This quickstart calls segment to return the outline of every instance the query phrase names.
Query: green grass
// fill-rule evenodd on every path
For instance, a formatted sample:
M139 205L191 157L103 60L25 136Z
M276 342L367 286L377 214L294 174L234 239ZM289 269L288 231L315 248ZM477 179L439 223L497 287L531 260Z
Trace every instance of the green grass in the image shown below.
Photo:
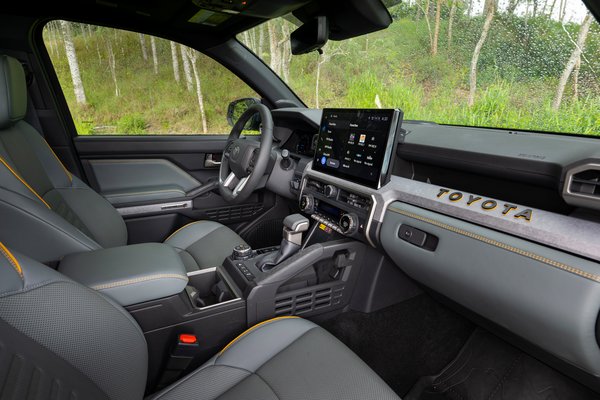
M579 99L574 99L572 84L568 84L561 109L556 113L550 107L564 63L570 54L571 46L561 27L552 21L533 20L524 25L521 18L499 15L494 22L490 36L481 54L476 99L473 107L468 106L468 70L473 49L481 28L481 18L458 18L455 24L453 46L448 48L446 20L442 22L438 56L430 56L426 23L405 13L411 8L406 6L389 29L341 42L329 42L325 49L326 54L339 53L321 66L320 107L374 107L377 96L383 107L397 107L404 111L405 119L433 121L437 123L596 135L600 135L600 83L597 74L600 69L600 29L594 25L586 47L586 55L591 64L582 63ZM100 28L85 36L75 28L75 41L88 103L82 107L75 104L69 69L61 42L54 44L49 50L79 133L86 134L126 133L137 134L201 133L202 127L196 94L174 80L169 42L157 39L159 74L154 74L151 60L144 61L137 34ZM258 97L253 91L230 72L207 57L200 56L198 65L210 133L227 133L230 129L225 118L229 102L242 97ZM315 106L315 87L318 56L314 54L293 57L291 64L289 84L309 106ZM111 42L115 56L120 94L117 98L108 63L107 41ZM578 25L566 26L572 35L577 36ZM46 42L53 39L46 31Z

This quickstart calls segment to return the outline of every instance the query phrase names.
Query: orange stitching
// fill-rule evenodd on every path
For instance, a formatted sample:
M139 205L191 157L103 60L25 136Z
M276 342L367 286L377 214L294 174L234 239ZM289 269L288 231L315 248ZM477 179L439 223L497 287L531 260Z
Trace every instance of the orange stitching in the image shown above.
M0 157L0 161L17 179L25 186L42 202L46 205L48 209L51 209L50 205L26 182L14 171L2 157Z
M281 316L283 317L278 317L267 320L255 325L252 327L248 329L239 335L228 344L220 351L218 355L219 355L223 354L226 350L240 339L251 332L260 327L271 322L278 320L287 319L298 318L300 317L292 316Z
M2 242L0 242L0 251L13 267L16 271L20 277L22 280L23 278L23 272L21 267L18 261L7 248L6 248Z

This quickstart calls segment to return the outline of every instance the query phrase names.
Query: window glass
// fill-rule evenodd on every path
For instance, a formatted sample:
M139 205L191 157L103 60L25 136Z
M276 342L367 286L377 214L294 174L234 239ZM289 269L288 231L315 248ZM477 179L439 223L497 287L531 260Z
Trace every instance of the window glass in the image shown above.
M600 27L580 0L384 0L394 21L388 29L344 41L331 41L324 47L322 56L315 53L291 57L288 35L296 28L291 15L271 21L239 35L239 39L267 63L310 107L396 107L404 110L406 119L432 121L436 123L595 135L600 135Z
M44 26L43 37L75 123L79 135L126 134L219 134L228 133L230 129L226 119L227 107L234 99L259 96L231 72L210 58L188 47L162 39L127 31L63 21L53 21Z

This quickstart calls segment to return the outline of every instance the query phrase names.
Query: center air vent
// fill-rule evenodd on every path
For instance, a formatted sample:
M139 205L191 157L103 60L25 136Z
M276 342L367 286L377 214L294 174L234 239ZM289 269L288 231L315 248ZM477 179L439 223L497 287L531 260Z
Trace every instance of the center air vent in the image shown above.
M563 189L563 197L565 201L571 205L600 210L600 162L587 163L568 169L565 176L565 186Z

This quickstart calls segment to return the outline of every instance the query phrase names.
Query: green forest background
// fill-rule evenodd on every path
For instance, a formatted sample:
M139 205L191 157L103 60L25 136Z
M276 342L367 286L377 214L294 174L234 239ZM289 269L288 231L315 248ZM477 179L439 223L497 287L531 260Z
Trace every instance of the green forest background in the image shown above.
M580 23L564 22L550 18L546 5L535 15L495 10L488 37L482 48L477 66L477 86L474 104L468 105L469 72L474 49L481 36L485 15L468 16L469 3L457 0L439 1L419 0L413 4L400 3L389 7L394 21L388 29L341 42L329 41L322 56L316 53L291 57L286 37L295 27L285 19L273 20L238 37L282 76L309 107L399 107L405 112L405 119L433 121L437 123L596 135L600 135L600 31L597 21L592 22L579 66L570 76L558 111L552 107L561 75L574 48L581 27ZM254 92L230 72L207 57L199 55L195 66L198 78L188 88L182 65L183 52L179 51L179 65L174 64L170 41L155 39L157 70L153 67L152 54L144 59L139 34L70 23L87 102L78 104L75 98L69 65L65 56L64 36L60 26L49 24L45 30L44 38L80 134L111 134L226 133L229 129L225 118L228 102L241 97L257 97ZM438 8L440 17L437 54L432 54L431 42ZM179 82L175 80L174 68L181 69ZM151 53L149 37L145 37L147 52ZM449 37L449 21L452 14L452 38Z

